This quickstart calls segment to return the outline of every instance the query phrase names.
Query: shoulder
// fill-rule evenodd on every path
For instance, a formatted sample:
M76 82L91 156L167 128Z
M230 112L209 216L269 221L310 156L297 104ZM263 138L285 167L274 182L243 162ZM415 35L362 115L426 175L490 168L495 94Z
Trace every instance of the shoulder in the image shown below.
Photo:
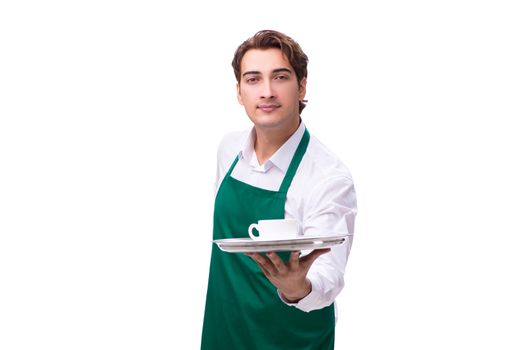
M341 160L329 149L315 137L311 135L310 142L291 185L287 199L290 211L309 227L311 233L311 227L320 225L324 233L328 229L332 229L338 232L347 232L353 228L342 229L348 225L357 212L356 193L351 173ZM339 225L339 220L347 225Z
M239 150L243 143L248 133L247 129L242 131L236 131L230 132L225 134L220 141L218 148L218 152L223 151L230 149L235 149Z
M301 172L307 174L311 181L315 183L327 181L331 179L341 181L352 182L352 176L350 172L343 162L336 155L314 136L312 134L310 140L307 150L301 163Z
M238 154L245 141L249 134L249 130L245 130L241 131L236 131L230 132L224 135L219 143L217 151L217 156L219 164L225 166L231 163Z
M352 175L348 169L338 157L315 137L311 135L310 142L290 187L288 199L290 205L294 208L296 208L302 217L307 217L313 212L335 207L345 208L349 211L356 211L356 198Z

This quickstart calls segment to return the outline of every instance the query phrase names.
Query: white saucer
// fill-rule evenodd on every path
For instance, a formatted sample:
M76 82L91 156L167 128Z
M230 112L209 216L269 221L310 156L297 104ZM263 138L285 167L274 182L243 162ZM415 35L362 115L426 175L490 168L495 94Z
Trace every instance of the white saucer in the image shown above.
M287 251L310 250L330 247L341 244L350 236L346 234L347 235L333 235L311 236L303 236L292 239L266 240L253 240L250 238L235 238L214 240L214 241L222 251L233 253L246 253L259 252L282 251Z

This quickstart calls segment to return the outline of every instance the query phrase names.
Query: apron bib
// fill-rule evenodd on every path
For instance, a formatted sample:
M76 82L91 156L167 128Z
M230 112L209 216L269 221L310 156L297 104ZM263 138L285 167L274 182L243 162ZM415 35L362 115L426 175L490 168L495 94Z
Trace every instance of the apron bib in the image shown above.
M278 296L276 287L272 285L254 261L242 253L224 253L213 243L201 345L202 350L328 350L334 348L334 334L335 328L334 305L306 313L283 303ZM248 228L250 224L266 219L283 219L285 215L284 209L287 192L308 145L310 133L306 130L289 166L279 191L271 191L248 185L230 176L238 160L237 156L222 182L215 200L213 239L248 237ZM286 261L290 253L278 254Z

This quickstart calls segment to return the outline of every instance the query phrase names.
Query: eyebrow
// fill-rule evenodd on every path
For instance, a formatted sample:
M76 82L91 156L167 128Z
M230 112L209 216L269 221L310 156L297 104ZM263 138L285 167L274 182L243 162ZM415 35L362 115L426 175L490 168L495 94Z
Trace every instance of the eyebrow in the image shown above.
M292 72L290 69L286 68L278 68L273 70L272 73L287 72L287 73L292 74ZM245 76L251 74L261 74L261 72L259 71L247 71L242 74L242 76Z

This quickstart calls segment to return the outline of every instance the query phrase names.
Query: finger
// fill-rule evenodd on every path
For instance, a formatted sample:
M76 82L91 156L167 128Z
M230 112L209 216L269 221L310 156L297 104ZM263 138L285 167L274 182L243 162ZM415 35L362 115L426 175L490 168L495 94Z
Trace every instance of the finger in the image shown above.
M287 268L286 266L280 258L275 252L270 252L266 254L272 263L275 268L276 268L277 272L282 272L286 270Z
M300 262L302 266L306 267L308 271L310 267L317 258L322 255L328 253L332 249L328 248L324 248L326 249L321 249L313 250L311 253L304 257L300 259Z
M291 269L292 270L294 271L298 270L299 266L299 258L300 252L298 251L292 251L289 260L289 265Z
M270 275L271 276L268 270L262 265L257 262L256 262L260 269L262 271L266 278L270 279Z
M267 258L257 253L253 253L255 254L251 254L251 258L255 260L255 262L270 274L276 274L276 268L274 267L272 262Z

